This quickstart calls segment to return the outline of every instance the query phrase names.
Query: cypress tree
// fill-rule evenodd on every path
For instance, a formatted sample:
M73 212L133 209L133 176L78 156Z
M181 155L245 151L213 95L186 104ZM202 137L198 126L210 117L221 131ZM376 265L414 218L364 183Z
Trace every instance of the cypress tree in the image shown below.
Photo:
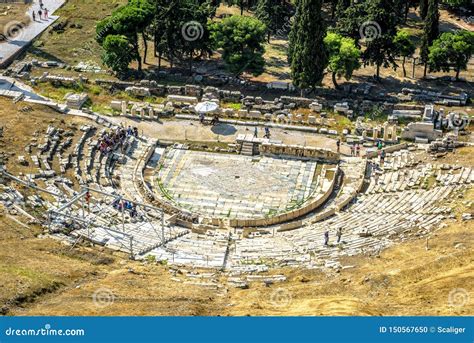
M420 51L420 55L422 63L424 63L424 72L423 77L426 77L429 48L432 44L434 40L438 38L439 34L439 21L438 0L428 0L428 9L424 25L424 31L422 39L422 43Z
M429 0L420 0L419 7L420 18L425 19L428 11L429 4Z
M366 48L362 55L364 65L376 65L376 76L378 80L380 76L380 67L396 66L395 58L396 52L396 48L393 39L396 34L396 27L399 23L401 19L394 10L397 2L393 0L373 0L367 3L367 14L366 19L372 29L372 33L376 33L374 37L366 42Z
M289 41L288 57L291 69L291 73L293 84L302 90L310 88L313 89L320 84L324 76L324 71L328 63L328 55L324 43L324 39L326 35L326 26L322 14L322 0L298 0L296 6L296 12L290 34Z

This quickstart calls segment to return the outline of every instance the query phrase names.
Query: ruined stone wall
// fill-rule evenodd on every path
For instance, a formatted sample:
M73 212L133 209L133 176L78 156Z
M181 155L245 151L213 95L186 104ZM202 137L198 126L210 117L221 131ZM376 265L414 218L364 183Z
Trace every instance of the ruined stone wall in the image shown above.
M306 158L317 159L332 162L338 162L340 158L340 154L333 151L329 149L319 148L307 146L294 145L290 145L270 143L262 143L259 147L261 155L289 156L301 158Z
M405 149L407 149L408 145L407 143L403 143L395 145L394 145L381 149L387 153L391 153L397 151ZM368 152L366 155L367 158L373 158L378 156L378 151L371 151L373 152Z

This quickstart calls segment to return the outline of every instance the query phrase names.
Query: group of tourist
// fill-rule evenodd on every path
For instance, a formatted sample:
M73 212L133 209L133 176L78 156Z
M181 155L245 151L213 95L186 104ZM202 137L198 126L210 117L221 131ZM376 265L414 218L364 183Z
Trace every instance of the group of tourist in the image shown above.
M48 20L49 18L49 12L47 8L44 5L42 0L40 0L39 3L40 9L37 11L33 10L32 14L32 18L36 23L36 13L38 16L40 21L43 20Z
M129 125L127 129L119 127L114 131L104 131L99 140L99 149L102 154L107 154L112 151L118 146L122 148L126 138L130 136L138 137L138 129L135 127L130 127Z
M350 146L350 150L351 156L355 156L359 157L360 155L361 148L360 144L356 143L358 144L353 144Z
M137 207L137 205L129 201L118 199L116 199L112 204L113 208L114 208L119 211L122 212L126 211L129 212L131 218L134 218L138 216Z
M342 229L343 228L339 227L336 232L337 243L338 245L341 241L342 235ZM324 233L324 246L329 246L329 232L327 229Z
M270 129L267 127L264 128L264 132L265 132L263 137L269 139L270 139L271 135L270 133ZM257 138L258 136L258 130L257 125L254 130L254 137Z

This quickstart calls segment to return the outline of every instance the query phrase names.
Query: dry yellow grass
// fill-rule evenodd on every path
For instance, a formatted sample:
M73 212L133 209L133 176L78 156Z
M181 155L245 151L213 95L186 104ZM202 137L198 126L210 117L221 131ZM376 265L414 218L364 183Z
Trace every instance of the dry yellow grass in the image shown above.
M47 128L49 124L59 128L77 131L82 124L91 124L91 122L80 118L70 118L66 121L63 114L54 111L46 106L38 105L32 105L22 102L15 104L4 98L0 98L0 127L4 128L3 137L0 138L0 152L4 152L7 156L6 162L6 166L11 172L16 173L20 172L27 173L33 172L37 169L31 164L28 166L19 166L16 159L18 155L25 155L25 148L31 141L33 137L40 139L42 134ZM26 112L19 111L26 108L29 108Z

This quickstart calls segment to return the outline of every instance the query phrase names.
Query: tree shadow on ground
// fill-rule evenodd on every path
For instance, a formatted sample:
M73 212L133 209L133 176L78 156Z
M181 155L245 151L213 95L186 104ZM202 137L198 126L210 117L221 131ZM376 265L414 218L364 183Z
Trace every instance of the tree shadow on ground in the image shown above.
M26 52L32 53L31 54L42 58L50 61L54 61L59 63L63 63L65 62L56 56L46 52L43 50L37 47L32 46L30 49L26 50L25 51L23 54L26 54Z
M220 124L214 125L211 129L211 131L215 134L221 135L224 136L229 136L234 135L237 131L237 130L233 125L222 123L218 123Z

